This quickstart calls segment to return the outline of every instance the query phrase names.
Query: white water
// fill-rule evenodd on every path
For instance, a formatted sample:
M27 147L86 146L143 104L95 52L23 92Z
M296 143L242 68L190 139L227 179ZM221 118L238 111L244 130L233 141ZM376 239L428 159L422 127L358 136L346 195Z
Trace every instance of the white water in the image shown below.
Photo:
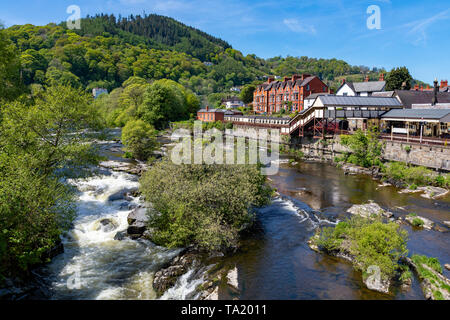
M128 226L127 217L131 210L128 205L138 205L140 200L134 197L128 203L126 200L108 201L108 197L120 190L138 188L138 183L136 177L125 173L111 172L107 175L87 179L70 181L80 192L77 204L77 216L72 230L63 237L65 252L54 259L43 271L51 284L52 299L154 299L156 295L152 288L153 275L161 265L175 256L179 251L158 247L147 241L134 241L130 240L118 241L113 239L117 232L126 230ZM99 222L104 219L109 219L114 226L108 229Z

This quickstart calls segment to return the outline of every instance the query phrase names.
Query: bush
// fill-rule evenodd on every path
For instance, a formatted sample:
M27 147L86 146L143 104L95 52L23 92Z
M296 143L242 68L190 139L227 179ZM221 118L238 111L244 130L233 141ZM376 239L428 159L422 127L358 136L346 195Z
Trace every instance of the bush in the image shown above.
M402 181L411 184L417 188L417 186L427 185L432 184L437 184L441 183L444 187L446 178L433 178L434 174L432 170L424 167L416 166L409 166L404 163L398 162L391 162L383 167L383 171L386 177L398 181Z
M328 252L339 251L343 250L354 257L354 265L355 269L364 273L368 270L369 267L374 265L379 267L382 275L385 279L389 279L393 278L399 266L398 262L400 258L406 256L407 252L406 246L407 238L407 232L401 229L399 225L393 222L386 224L377 219L373 220L357 217L352 217L351 219L341 222L334 228L326 228L321 231L317 244Z
M342 160L346 162L365 167L380 166L381 164L381 157L382 145L378 139L377 135L378 135L376 127L372 127L366 134L362 131L358 130L352 135L341 135L341 144L350 148L352 152L350 154L346 154Z
M129 157L130 154L137 159L145 161L150 157L153 151L157 145L156 136L156 131L152 126L141 120L130 120L122 130L122 141L126 148L126 153Z
M413 226L418 227L423 227L424 223L424 221L422 219L418 218L414 218L412 221Z
M156 164L145 173L141 180L141 190L147 201L151 202L160 215L151 215L149 225L154 231L152 239L156 244L168 247L183 247L191 245L197 245L208 250L218 250L236 246L239 238L239 232L251 224L254 218L251 210L252 206L260 206L266 204L270 197L272 190L265 185L265 176L261 175L258 165L177 165L168 160L164 160Z

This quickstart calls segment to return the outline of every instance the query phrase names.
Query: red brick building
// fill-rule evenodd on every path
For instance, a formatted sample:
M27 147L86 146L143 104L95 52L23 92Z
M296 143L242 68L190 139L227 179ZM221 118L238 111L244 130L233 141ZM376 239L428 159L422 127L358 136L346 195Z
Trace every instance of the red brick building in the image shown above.
M200 109L197 113L197 119L203 122L211 122L222 121L223 123L225 115L242 115L242 112L235 110L212 109L211 110L208 106L204 109Z
M285 76L284 81L274 81L274 77L269 77L267 82L258 86L254 93L253 106L255 113L265 113L270 114L281 111L283 108L288 112L302 111L304 108L304 99L310 95L310 94L328 92L328 86L316 76L312 76L307 74L300 75L294 75L290 78Z

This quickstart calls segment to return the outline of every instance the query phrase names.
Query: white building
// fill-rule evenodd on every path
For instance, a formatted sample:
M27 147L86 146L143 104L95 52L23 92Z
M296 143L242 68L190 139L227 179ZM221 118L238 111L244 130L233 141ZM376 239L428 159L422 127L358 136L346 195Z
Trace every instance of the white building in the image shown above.
M94 99L98 98L101 94L105 93L108 94L108 90L103 88L94 88L92 92Z
M375 93L380 92L384 92L386 87L386 81L384 81L384 75L382 74L379 81L369 81L368 76L364 82L346 82L343 79L343 83L337 91L336 96L371 96Z
M226 106L226 109L236 109L241 107L245 107L245 105L243 101L236 97L231 97L233 98L229 98L222 101L222 104Z

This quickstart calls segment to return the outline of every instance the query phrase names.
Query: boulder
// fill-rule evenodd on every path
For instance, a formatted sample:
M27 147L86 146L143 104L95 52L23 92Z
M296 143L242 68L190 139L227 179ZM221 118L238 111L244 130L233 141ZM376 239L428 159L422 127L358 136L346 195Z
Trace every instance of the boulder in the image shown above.
M108 196L107 201L111 201L109 202L120 200L124 200L131 201L133 200L131 196L137 193L138 192L138 188L137 187L135 188L126 188L118 191Z
M450 228L450 221L444 221L443 224L448 227Z
M363 280L368 289L379 292L387 294L389 293L390 281L382 279L380 279L376 277L367 277L367 278Z
M198 253L194 250L185 250L173 259L163 268L154 274L153 287L159 296L161 295L170 288L174 286L179 277L186 273L190 268L196 264L198 257Z
M450 271L450 264L446 264L444 265L445 269L446 269Z
M414 221L415 219L419 219L423 221L423 228L428 230L432 230L434 225L434 222L426 218L419 216L411 215L409 215L405 217L405 221L414 226Z
M354 215L358 215L365 218L379 217L383 217L390 218L393 216L393 213L386 211L380 207L377 203L376 203L372 201L367 204L359 205L354 205L349 209L346 211Z
M97 230L101 230L104 232L110 232L114 230L118 227L115 223L115 222L110 219L103 219L99 221L99 226Z
M136 222L141 222L145 223L148 222L147 208L143 207L137 207L139 208L135 208L132 212L131 211L127 218L128 224L131 225L135 223Z
M145 232L147 227L145 223L141 222L135 222L127 228L127 231L128 235L132 236L132 238L137 238L143 236L144 232Z
M238 273L237 267L235 267L235 268L229 271L227 275L227 284L232 288L236 290L239 290Z
M450 191L446 189L438 187L431 186L428 186L424 187L418 187L417 189L421 191L423 191L422 197L429 199L437 199L442 197L448 194Z
M114 240L121 241L125 239L126 239L127 235L127 232L125 231L119 231L121 232L117 232L114 238Z

